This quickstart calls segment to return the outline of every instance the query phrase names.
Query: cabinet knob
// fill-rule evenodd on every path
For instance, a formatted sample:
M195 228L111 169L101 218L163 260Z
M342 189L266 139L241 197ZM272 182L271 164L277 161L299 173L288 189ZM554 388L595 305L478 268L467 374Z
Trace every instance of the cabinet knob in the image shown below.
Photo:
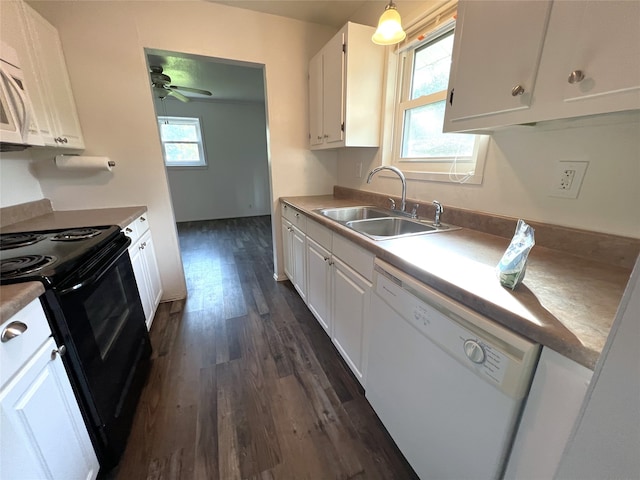
M131 229L127 227L126 229L125 227L125 233L130 234L128 233L132 233L132 229Z
M568 78L568 83L572 84L579 83L585 78L584 72L580 70L573 70Z
M321 140L323 137L319 135L317 137L318 140Z
M66 351L66 347L63 345L62 344L59 348L52 350L51 355L51 360L54 360L58 354L59 355L61 356L65 355Z
M28 327L25 323L18 321L13 321L6 326L3 330L0 336L0 342L5 343L19 336L26 331Z
M295 215L296 218L299 218L300 216L299 212L298 214L297 212Z
M328 134L324 134L323 136L325 139L329 138L329 135Z
M523 95L525 92L525 88L521 85L519 84L513 87L511 92L512 96L517 97L515 96Z
M146 221L146 218L142 216L140 218L141 223L142 222Z
M67 142L68 144L68 139L65 137L62 138L62 143L66 144Z

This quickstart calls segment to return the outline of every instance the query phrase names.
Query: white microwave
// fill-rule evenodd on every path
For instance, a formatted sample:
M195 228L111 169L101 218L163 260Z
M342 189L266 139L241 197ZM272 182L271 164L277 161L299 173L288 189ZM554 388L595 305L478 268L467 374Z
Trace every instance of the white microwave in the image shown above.
M36 145L40 146L44 145L43 139L40 134L33 108L25 86L24 77L16 51L5 43L1 41L0 49L0 151L12 151L24 149L28 146Z

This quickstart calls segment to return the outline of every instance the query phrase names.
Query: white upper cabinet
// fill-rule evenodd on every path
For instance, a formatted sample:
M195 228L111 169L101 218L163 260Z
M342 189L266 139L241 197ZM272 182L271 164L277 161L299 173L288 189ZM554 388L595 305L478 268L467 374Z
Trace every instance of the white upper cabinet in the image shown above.
M602 2L557 0L553 1L532 1L494 2L460 0L444 131L489 131L504 126L622 111L640 109L640 2L619 0Z
M309 64L309 111L310 149L322 149L355 146L375 147L379 145L380 123L383 78L384 48L371 43L371 38L374 28L349 22L312 58Z
M69 79L61 44L57 30L39 14L26 4L25 9L29 34L35 54L37 71L41 80L41 88L45 95L49 113L48 124L52 126L53 140L49 145L65 148L84 149L84 142Z
M45 145L69 149L84 149L84 143L60 41L57 30L32 8L22 1L1 1L0 6L0 38L17 51L25 79L26 87L33 109L40 135Z
M526 109L530 107L551 5L551 1L470 1L460 2L455 34L452 70L450 77L446 121L451 122L508 111Z
M563 52L566 56L562 61L564 70L557 75L564 84L563 97L568 109L579 109L578 104L596 105L595 109L624 110L625 105L638 108L640 96L640 1L624 1L602 2L591 1L589 2L555 2L553 9L550 42L557 44L561 43L570 47Z

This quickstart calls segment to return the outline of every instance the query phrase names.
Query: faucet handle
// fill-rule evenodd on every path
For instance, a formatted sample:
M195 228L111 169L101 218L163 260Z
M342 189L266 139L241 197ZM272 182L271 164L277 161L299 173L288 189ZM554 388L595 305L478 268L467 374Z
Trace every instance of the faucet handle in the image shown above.
M440 226L440 218L444 210L444 209L439 201L435 200L431 203L435 206L435 211L434 226Z
M396 208L396 204L393 198L388 198L389 203L390 201L390 206L391 210L395 210Z
M413 205L411 212L411 217L413 218L417 218L417 212L420 205L417 203Z

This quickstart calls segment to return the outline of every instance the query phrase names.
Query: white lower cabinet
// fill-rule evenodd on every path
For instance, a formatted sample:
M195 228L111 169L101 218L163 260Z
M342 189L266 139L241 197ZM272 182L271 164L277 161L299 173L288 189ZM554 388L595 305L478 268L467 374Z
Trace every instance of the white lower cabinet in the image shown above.
M299 212L283 203L281 214L283 243L284 265L284 269L285 273L305 302L307 294L306 279L306 217Z
M330 309L332 265L331 252L318 243L308 235L307 240L307 305L320 324L329 335L331 331L331 313Z
M327 333L343 358L358 380L364 384L366 359L367 329L374 256L346 239L311 220L307 219L307 246L306 250L307 272L307 306Z
M341 260L334 257L333 266L332 299L332 340L347 363L360 382L364 384L364 377L366 333L366 328L369 317L369 308L372 284Z
M593 374L591 370L545 347L542 351L515 439L504 477L506 479L549 479L553 478L570 434L579 412Z
M35 300L1 326L2 330L15 322L21 322L27 326L25 332L2 344L2 357L3 383L0 393L0 479L96 479L99 465L55 341L49 335L48 325L39 301ZM25 357L29 351L29 359L15 366L11 360Z
M163 292L155 251L153 240L146 216L146 214L139 217L124 229L125 234L131 238L132 242L129 248L129 252L140 297L144 312L147 329L150 329L152 322Z

